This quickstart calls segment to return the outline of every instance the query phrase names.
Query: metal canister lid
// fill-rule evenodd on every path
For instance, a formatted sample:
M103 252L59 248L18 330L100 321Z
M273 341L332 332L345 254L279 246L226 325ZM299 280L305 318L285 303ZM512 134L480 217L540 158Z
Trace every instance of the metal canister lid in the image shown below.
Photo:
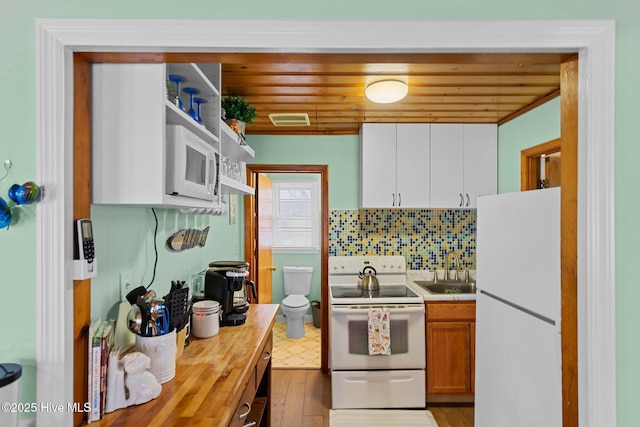
M209 267L220 268L226 268L243 269L249 268L249 263L244 261L215 261L210 263L209 262Z
M22 369L21 365L12 363L4 363L0 365L0 387L3 387L12 383L20 378L22 373Z

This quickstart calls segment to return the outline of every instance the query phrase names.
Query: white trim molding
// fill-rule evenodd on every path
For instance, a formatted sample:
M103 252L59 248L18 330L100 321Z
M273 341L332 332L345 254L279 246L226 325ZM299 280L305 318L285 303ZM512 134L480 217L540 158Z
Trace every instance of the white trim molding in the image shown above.
M70 402L72 397L73 314L71 265L73 239L72 216L73 193L71 183L72 157L72 53L84 51L171 51L194 52L218 51L251 52L404 52L421 53L446 52L579 52L579 163L578 252L579 405L581 426L615 425L616 421L614 149L614 128L615 24L609 20L499 21L472 20L454 21L410 20L405 21L283 20L79 20L37 20L37 180L47 187L47 198L38 205L37 276L37 397L40 402ZM38 426L72 425L72 414L39 415Z

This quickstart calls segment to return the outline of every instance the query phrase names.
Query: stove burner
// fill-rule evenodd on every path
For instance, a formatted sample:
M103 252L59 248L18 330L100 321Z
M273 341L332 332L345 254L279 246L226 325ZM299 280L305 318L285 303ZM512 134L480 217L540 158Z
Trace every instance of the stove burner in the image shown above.
M366 290L359 287L339 285L331 285L331 291L333 298L394 298L417 297L418 295L405 285L381 285L379 290Z

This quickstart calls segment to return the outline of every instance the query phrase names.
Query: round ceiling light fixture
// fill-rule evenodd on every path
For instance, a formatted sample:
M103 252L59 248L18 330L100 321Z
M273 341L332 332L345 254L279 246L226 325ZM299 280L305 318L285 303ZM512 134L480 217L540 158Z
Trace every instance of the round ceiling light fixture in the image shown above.
M380 80L382 81L377 81L370 84L365 88L365 96L371 101L377 103L391 103L396 102L404 98L408 92L408 86L405 82L398 80Z

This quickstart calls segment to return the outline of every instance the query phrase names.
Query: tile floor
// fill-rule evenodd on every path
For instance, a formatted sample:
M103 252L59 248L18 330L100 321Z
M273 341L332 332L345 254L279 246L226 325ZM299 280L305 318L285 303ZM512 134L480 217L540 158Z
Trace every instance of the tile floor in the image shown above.
M305 323L305 334L302 338L292 339L286 337L286 322L278 322L274 324L273 333L273 346L272 367L275 369L311 369L320 368L321 364L320 328L315 328L312 323Z

